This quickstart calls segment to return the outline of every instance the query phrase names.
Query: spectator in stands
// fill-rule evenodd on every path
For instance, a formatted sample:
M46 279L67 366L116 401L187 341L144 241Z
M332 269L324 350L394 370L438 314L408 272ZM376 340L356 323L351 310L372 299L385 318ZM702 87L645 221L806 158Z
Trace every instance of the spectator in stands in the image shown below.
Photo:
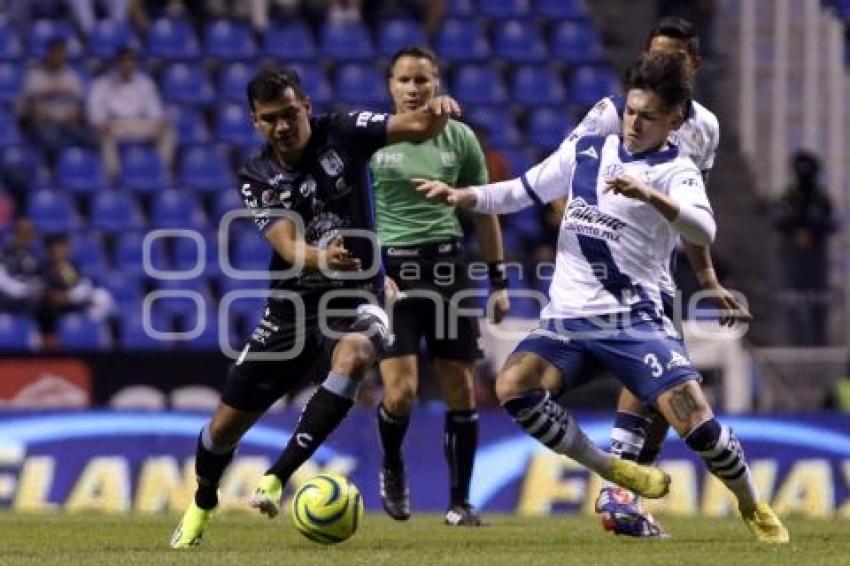
M16 221L13 235L10 242L0 253L0 311L7 312L34 312L41 289L38 278L39 262L36 247L37 232L30 218L22 217Z
M799 151L793 155L792 164L796 180L786 190L776 208L775 224L783 238L780 256L783 267L785 288L793 291L794 300L790 310L791 337L795 345L823 345L827 343L826 323L829 294L828 239L836 227L830 200L819 181L820 163L817 156L807 151Z
M96 79L93 84L87 100L87 111L89 120L98 133L107 173L114 178L119 172L118 145L127 143L154 142L164 164L170 168L173 163L175 148L175 133L164 109L157 86L148 74L138 69L135 53L128 47L118 50L113 68Z
M45 238L46 261L41 270L40 275L44 293L38 314L39 323L45 344L49 346L55 345L54 334L57 322L62 315L73 312L83 312L96 321L103 321L112 313L114 301L110 293L106 289L95 287L92 281L79 272L70 259L71 247L65 235L55 235Z
M72 145L92 145L93 139L84 120L83 110L85 94L84 83L79 73L68 64L65 40L61 38L52 39L41 62L27 70L18 102L18 114L24 129L34 144L44 150L51 164L54 164L58 153L62 148Z

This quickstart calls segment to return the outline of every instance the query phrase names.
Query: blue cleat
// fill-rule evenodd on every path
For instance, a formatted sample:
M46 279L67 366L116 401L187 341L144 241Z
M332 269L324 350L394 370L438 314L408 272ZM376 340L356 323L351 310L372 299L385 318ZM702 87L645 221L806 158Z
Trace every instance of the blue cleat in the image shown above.
M651 514L642 509L634 493L621 487L610 486L602 489L595 503L595 512L600 515L602 523L604 529L618 535L623 535L642 538L666 538L670 536L660 526Z

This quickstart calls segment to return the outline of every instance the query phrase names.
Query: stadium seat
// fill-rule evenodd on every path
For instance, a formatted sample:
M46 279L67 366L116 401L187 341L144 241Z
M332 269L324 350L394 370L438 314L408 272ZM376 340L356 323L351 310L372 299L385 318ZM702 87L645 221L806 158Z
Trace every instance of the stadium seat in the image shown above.
M222 66L218 74L217 89L218 97L223 100L244 104L246 97L246 88L248 83L258 69L253 65L242 62L236 62Z
M338 62L350 62L355 61L362 62L371 61L375 54L371 39L368 30L364 24L356 22L339 24L328 22L321 28L321 47L322 55Z
M220 19L207 24L204 35L204 55L224 61L232 61L253 59L259 54L252 30L248 24L240 22L236 22L226 19Z
M540 35L538 27L533 22L514 20L510 20L499 27L496 32L494 43L494 55L514 63L540 63L547 59L547 52L546 45Z
M107 289L111 293L116 304L116 310L119 314L134 311L140 312L144 294L142 282L143 277L140 273L132 274L122 270L112 270L105 273L98 279L98 283Z
M449 19L442 26L437 36L435 44L439 56L453 62L482 62L490 56L490 50L488 42L483 30L475 19Z
M447 0L445 8L445 18L452 18L475 17L477 10L474 0Z
M333 102L334 98L330 83L323 69L317 65L297 63L288 66L298 74L306 91L309 95L313 106L313 114L322 112Z
M237 187L223 190L218 193L213 206L213 213L217 223L227 212L234 210L240 210L244 209L244 204Z
M193 311L187 315L182 322L182 330L186 332L194 330L202 323L200 330L200 335L190 340L179 340L177 344L179 348L194 351L217 351L220 349L219 342L219 322L217 309L210 309L205 312L204 320L198 321L199 312Z
M531 107L550 105L562 105L566 98L566 92L561 79L559 75L546 67L529 65L517 68L513 76L512 84L511 99L524 105Z
M36 325L34 321L25 316L0 313L0 351L23 351L34 350L39 346L40 342Z
M204 275L208 277L218 277L220 273L218 253L218 235L216 231L203 232L203 249L199 250L198 243L193 239L186 237L174 238L173 255L175 269L185 271L193 270L200 260Z
M0 24L0 61L17 61L23 58L24 54L22 49L20 40L15 30L5 21Z
M128 229L133 230L145 228L144 218L133 194L122 193L118 191L106 191L98 191L94 196L91 205L90 217L91 227L97 230L101 230L107 233L122 233Z
M98 350L107 349L111 344L111 337L107 324L93 320L83 314L67 314L60 319L57 326L57 341L62 348L70 350Z
M71 147L63 150L59 156L56 173L56 178L62 188L78 193L90 193L105 190L108 186L100 158L100 154L94 151L79 147Z
M384 23L379 27L378 36L378 49L381 56L389 58L396 52L405 47L412 45L427 45L428 42L422 27L418 22L406 19L396 19Z
M143 241L144 235L140 232L125 232L119 234L114 251L113 264L116 270L127 275L138 277L144 273L143 258ZM168 257L162 257L155 255L162 252L157 251L158 248L152 248L152 264L157 266L164 265L168 261Z
M566 64L597 63L605 60L605 55L594 29L591 24L571 21L564 21L559 24L553 32L550 44L550 54L556 60Z
M120 344L123 350L140 351L162 351L171 349L173 345L170 341L154 338L144 327L141 303L133 309L121 314L121 337ZM153 312L151 316L150 325L153 329L162 332L173 332L172 325L168 318Z
M265 55L284 61L314 61L317 57L318 51L314 37L308 26L298 20L286 24L270 26L264 34L263 43L263 50Z
M535 10L541 16L550 20L587 20L588 16L585 4L585 0L536 0Z
M81 224L79 217L70 195L64 192L47 189L42 189L31 195L28 202L27 213L33 220L38 231L43 234L50 234L67 233L79 228Z
M171 189L155 194L151 214L151 224L157 228L192 229L202 229L206 227L206 218L195 194Z
M500 104L506 101L506 90L501 75L495 71L492 67L484 65L465 65L457 70L454 77L452 93L463 103L471 106L476 105L491 105Z
M232 252L231 263L234 268L242 270L263 270L268 268L271 255L271 249L267 241L258 234L253 236L246 234L245 236L235 240Z
M512 148L520 142L520 135L512 114L508 107L476 107L466 115L473 128L484 128L487 132L490 144L496 148Z
M477 0L477 7L478 14L491 19L500 20L516 18L524 18L531 15L530 0Z
M344 103L373 108L378 105L386 104L389 100L384 79L373 65L352 63L343 66L337 71L335 91L339 100Z
M162 59L168 61L189 61L197 59L200 53L199 45L193 28L189 21L184 19L160 18L153 22L149 30L147 38L147 52L150 57Z
M528 127L528 135L529 141L548 154L560 145L566 136L575 126L572 120L566 111L543 107L535 109L531 114Z
M12 106L16 103L22 86L23 80L24 64L20 62L4 61L0 63L0 104ZM11 109L3 109L3 114L9 114L14 115ZM5 137L1 132L0 136Z
M520 176L533 166L536 162L537 152L533 147L527 146L514 147L511 151L504 152L504 155L510 165L512 175L516 176Z
M27 145L11 145L0 150L0 178L4 179L7 184L29 188L30 190L47 186L49 179L49 171L43 162L41 155L33 148ZM0 112L0 141L4 133L8 135L8 130L4 130L5 119L9 119L5 112ZM0 142L0 146L6 145Z
M197 108L187 105L175 105L169 105L169 115L176 129L178 145L182 147L193 145L206 144L211 141L211 134L202 113Z
M157 297L152 304L152 312L169 320L173 323L175 328L191 329L190 322L194 327L194 321L199 308L205 312L213 305L212 297L205 278L198 278L189 280L164 280L158 282L158 291L175 292L174 296L170 294ZM193 297L195 293L199 294L201 299L199 306Z
M260 147L264 141L253 124L247 106L243 103L230 103L219 107L216 113L215 132L217 140L231 145L245 147Z
M69 59L79 59L83 54L83 48L73 29L69 23L61 20L47 19L40 19L33 22L30 26L26 36L28 40L28 56L38 59L43 57L47 50L49 43L55 39L64 39L66 43L66 52Z
M129 26L125 23L114 21L107 18L96 20L94 27L88 37L88 41L89 55L96 58L106 61L111 60L119 49L126 46L138 46L138 40L133 33Z
M221 148L207 145L190 147L181 155L178 166L178 174L180 185L195 190L203 192L212 192L221 190L235 185L235 180L226 154Z
M0 107L0 147L16 146L22 142L22 137L18 127L17 121L15 115L11 110Z
M165 167L156 151L148 145L130 145L123 148L121 152L121 166L120 183L122 187L139 192L148 192L161 190L169 185L170 179Z
M569 88L571 102L585 106L592 105L602 98L621 92L621 86L616 74L610 68L595 66L582 66L575 69Z
M78 234L74 234L70 240L71 250L71 260L78 268L83 275L94 280L101 280L109 271L109 265L105 251L103 241L99 234L91 232L83 232Z
M172 64L165 69L162 76L162 93L166 101L183 104L200 105L207 105L215 100L215 94L208 76L202 67L181 62Z

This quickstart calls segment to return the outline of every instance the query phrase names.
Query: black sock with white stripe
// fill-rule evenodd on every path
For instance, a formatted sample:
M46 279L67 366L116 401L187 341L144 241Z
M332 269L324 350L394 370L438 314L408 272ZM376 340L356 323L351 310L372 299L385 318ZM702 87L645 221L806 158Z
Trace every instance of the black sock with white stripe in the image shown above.
M377 417L380 440L384 455L384 466L392 469L397 470L403 467L403 460L402 445L408 429L410 420L410 414L400 415L395 415L391 413L380 403L377 410Z
M478 413L474 410L463 410L461 411L447 411L445 417L444 451L448 464L450 479L450 492L452 505L468 502L475 455L478 441Z
M570 457L586 467L602 475L607 473L614 457L596 447L585 434L567 411L550 398L549 392L539 389L535 389L506 401L502 404L516 423L532 436L555 452Z
M617 411L615 421L610 433L610 452L620 458L625 460L638 461L644 446L651 422L650 418L627 412Z
M745 510L753 509L757 502L758 498L750 470L745 458L742 447L731 429L720 424L716 418L712 418L691 430L684 439L687 445L702 456L710 472L724 483L737 497L740 509Z

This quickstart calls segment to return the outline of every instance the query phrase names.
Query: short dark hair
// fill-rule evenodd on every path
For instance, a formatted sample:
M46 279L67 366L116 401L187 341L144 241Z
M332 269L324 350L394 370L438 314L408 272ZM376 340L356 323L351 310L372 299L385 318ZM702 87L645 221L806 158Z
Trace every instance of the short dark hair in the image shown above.
M392 70L399 59L406 56L425 59L431 62L435 69L439 71L439 65L437 56L433 50L426 46L420 45L409 45L398 50L392 55L387 72L387 79L392 75Z
M657 22L649 34L646 45L647 49L654 38L659 36L673 38L681 41L685 44L688 54L695 57L699 55L700 44L698 35L695 28L691 22L680 17L671 16L664 18Z
M644 54L626 73L625 79L626 89L639 89L653 92L659 97L667 108L683 105L692 96L693 86L693 70L686 62L686 56L681 53L656 53L654 54Z
M252 111L255 109L255 102L271 102L279 99L287 88L291 88L298 99L306 100L307 96L298 73L292 69L271 66L263 69L256 73L249 82L246 88L246 92L249 105Z

